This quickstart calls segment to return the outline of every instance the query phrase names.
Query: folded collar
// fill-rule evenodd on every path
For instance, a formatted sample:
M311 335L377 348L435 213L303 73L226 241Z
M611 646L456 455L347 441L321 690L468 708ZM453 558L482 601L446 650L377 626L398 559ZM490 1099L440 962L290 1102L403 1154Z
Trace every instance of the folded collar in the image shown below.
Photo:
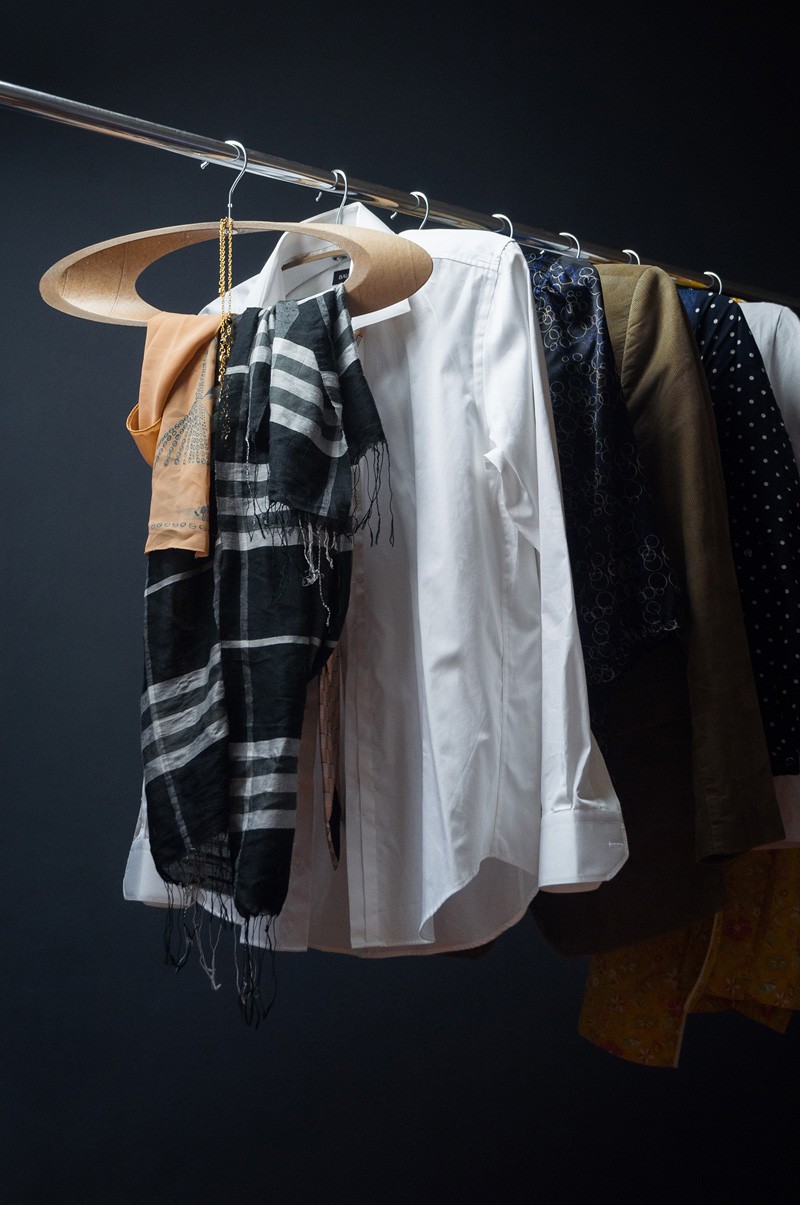
M288 260L297 256L330 248L334 245L315 237L288 232L281 236L272 254L260 272L237 285L231 292L231 308L238 314L251 307L266 308L296 291L303 282L317 274L319 270L317 263L306 264L284 271L282 265ZM360 202L353 202L344 206L340 213L339 208L321 213L304 220L303 224L309 224L341 221L342 225L375 229L394 234L391 229ZM407 312L411 309L407 298L394 304L369 314L352 318L352 326L355 331ZM220 313L221 303L217 296L200 311L201 315Z

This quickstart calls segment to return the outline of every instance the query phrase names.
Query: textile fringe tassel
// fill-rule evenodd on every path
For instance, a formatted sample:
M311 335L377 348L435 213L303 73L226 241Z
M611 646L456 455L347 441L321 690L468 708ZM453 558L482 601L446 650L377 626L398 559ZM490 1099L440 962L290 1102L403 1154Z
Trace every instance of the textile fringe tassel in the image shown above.
M256 489L259 473L265 467L247 463L247 478L253 517L251 538L257 527L263 539L270 538L277 546L287 547L297 542L298 536L303 547L307 571L303 579L304 586L320 582L320 593L323 605L328 610L322 590L323 562L332 570L334 566L333 556L339 549L340 540L351 541L357 531L367 528L371 545L378 542L382 524L379 495L384 469L387 478L390 526L389 543L394 545L394 520L392 503L391 464L387 444L375 444L362 458L351 466L352 482L352 503L350 513L344 522L291 507L281 502L258 499ZM361 514L358 509L358 498L363 491L366 505ZM282 591L283 581L276 591L276 598Z
M241 1012L247 1024L256 1028L265 1020L274 1004L277 994L277 977L275 964L274 917L247 918L241 926L241 937L234 951L237 990ZM269 952L272 993L267 1003L262 999L261 988L264 959ZM259 922L263 923L265 944L253 945L251 927ZM241 946L242 966L239 962L239 946Z
M216 952L222 929L226 923L225 916L220 919L217 934L212 933L212 918L203 906L205 892L195 886L177 885L165 881L168 899L164 930L164 962L178 972L187 964L193 951L197 950L199 963L208 976L215 990L220 986L216 981L215 972ZM228 914L224 902L219 898L223 913ZM209 947L207 952L205 947L207 939ZM177 938L178 950L174 948Z
M391 472L391 465L388 446L384 443L374 445L361 459L352 465L353 489L353 508L351 515L349 535L364 528L368 528L371 546L378 541L381 528L381 517L379 496L382 477L385 465L387 480L390 523L389 543L394 546L394 523L392 503ZM359 516L357 512L357 501L362 489L362 484L366 502L364 512ZM375 518L375 524L373 528L373 513Z
M165 881L168 903L165 916L163 940L164 944L164 958L165 964L172 967L178 972L185 966L190 956L194 942L193 931L186 921L193 905L193 892L188 888ZM174 948L177 941L177 949Z
M168 899L164 925L164 962L178 973L190 961L193 951L214 992L223 987L217 976L217 954L223 932L231 932L236 987L240 1010L247 1024L256 1028L266 1019L277 998L277 975L274 931L275 917L253 917L246 920L234 919L224 897L214 893L210 900L211 912L204 905L209 895L208 890L190 886L179 886L165 881ZM264 964L268 955L271 990L267 1001L263 999ZM255 926L263 927L264 944L253 940Z

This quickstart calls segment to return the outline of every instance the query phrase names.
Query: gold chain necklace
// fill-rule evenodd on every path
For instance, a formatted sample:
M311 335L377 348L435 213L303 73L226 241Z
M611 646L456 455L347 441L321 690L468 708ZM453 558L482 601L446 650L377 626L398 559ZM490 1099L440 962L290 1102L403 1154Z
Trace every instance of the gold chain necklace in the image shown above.
M234 230L231 215L220 220L219 241L219 294L221 301L221 320L218 337L218 371L217 380L220 411L220 433L223 439L227 439L230 429L229 413L223 389L227 364L231 348L232 334L232 242Z

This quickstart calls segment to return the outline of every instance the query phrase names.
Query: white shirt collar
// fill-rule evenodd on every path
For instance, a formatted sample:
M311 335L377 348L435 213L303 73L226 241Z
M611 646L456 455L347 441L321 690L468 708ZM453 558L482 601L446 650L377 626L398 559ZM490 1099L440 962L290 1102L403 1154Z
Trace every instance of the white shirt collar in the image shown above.
M329 248L333 245L315 237L286 232L279 240L273 252L260 272L234 287L231 293L231 308L237 314L250 307L264 308L297 293L301 285L319 275L320 269L317 263L306 264L284 271L282 265L293 257ZM340 213L339 208L314 215L304 220L303 224L340 221L343 225L364 227L394 233L391 229L360 202L353 202L344 206ZM404 299L392 305L366 315L354 316L352 324L354 331L410 311L409 299ZM203 315L221 312L221 301L216 297L199 312ZM320 292L332 286L320 282ZM303 290L299 297L314 295Z

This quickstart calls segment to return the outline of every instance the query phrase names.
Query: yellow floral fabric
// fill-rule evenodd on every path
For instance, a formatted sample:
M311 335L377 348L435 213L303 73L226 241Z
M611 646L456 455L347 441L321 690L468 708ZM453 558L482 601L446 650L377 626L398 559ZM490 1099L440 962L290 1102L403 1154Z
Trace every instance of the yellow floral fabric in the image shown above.
M715 916L668 934L591 959L578 1027L580 1034L604 1050L637 1064L677 1068L685 1025L690 1014L734 1010L783 1034L794 1012L800 1008L800 849L769 851L752 851L732 861L726 871L727 903Z

